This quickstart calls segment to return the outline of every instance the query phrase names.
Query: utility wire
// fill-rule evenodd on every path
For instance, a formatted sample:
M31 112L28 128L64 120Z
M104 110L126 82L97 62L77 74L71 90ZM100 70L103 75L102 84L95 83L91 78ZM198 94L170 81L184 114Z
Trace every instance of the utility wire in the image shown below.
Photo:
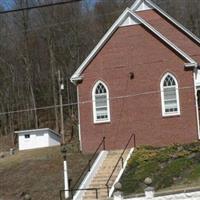
M41 5L35 6L27 7L16 9L1 11L0 10L0 14L5 14L9 13L18 12L30 10L42 8L44 8L48 7L61 5L66 4L78 2L83 1L81 0L67 0L69 1L61 2L53 3Z
M22 33L35 32L36 32L42 29L46 29L51 28L55 26L63 25L68 24L72 22L80 22L84 20L82 19L78 19L74 20L67 20L54 23L51 23L47 25L34 25L33 28L29 28L29 29L12 33L11 32L7 33L6 34L1 36L1 38L3 37L14 36ZM101 18L103 17L101 16L108 16L121 12L121 10L117 10L109 13L98 15L98 17L95 17L95 20ZM61 29L63 28L56 29L58 28L54 28L54 30L65 31L63 30Z
M159 94L162 92L159 90L156 90L152 91L147 91L145 92L132 94L119 96L111 97L110 96L109 101L122 99L127 98L137 97L139 96L146 95ZM51 109L57 107L58 109L61 105L51 105L53 106L48 106L36 108L25 109L12 111L5 112L1 112L0 115L12 114L19 113L34 111L39 110L46 110ZM84 101L79 102L75 102L64 104L61 106L65 107L72 106L83 104L91 103L94 101L90 100L86 100ZM186 87L181 87L177 90L186 90L194 88L194 86L184 86Z

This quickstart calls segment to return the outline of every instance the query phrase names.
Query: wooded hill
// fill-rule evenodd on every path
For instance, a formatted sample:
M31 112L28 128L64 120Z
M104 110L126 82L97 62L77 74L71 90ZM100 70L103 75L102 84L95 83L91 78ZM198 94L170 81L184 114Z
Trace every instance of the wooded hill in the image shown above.
M13 134L14 130L48 127L53 129L59 132L59 110L58 91L58 70L60 70L65 86L63 93L63 104L76 103L76 88L70 83L69 79L72 74L96 44L106 31L127 6L131 6L135 0L83 0L83 1L44 8L5 14L0 14L0 113L0 141L4 141L2 136L9 136L9 141L14 142ZM199 0L154 0L158 5L179 21L193 32L199 36L200 3ZM36 5L44 4L44 0L16 0L8 1L4 0L0 2L0 10L21 8ZM73 104L72 106L64 106L65 129L70 129L71 123L76 123L77 119L76 115L77 111L77 105ZM59 0L54 1L46 0L45 3L59 2ZM9 111L20 111L14 113Z

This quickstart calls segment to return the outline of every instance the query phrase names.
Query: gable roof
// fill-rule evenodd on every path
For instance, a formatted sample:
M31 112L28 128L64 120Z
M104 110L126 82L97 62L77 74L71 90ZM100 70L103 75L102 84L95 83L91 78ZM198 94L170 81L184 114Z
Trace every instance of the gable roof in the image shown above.
M158 6L150 0L136 0L133 5L132 5L130 9L135 12L138 11L144 10L148 10L148 8L154 9L160 13L161 15L165 17L184 32L190 37L200 44L200 39L194 34L180 23L168 14ZM144 9L139 9L139 8L143 8Z
M159 32L152 26L147 22L136 14L134 11L135 9L137 12L137 9L141 10L146 9L152 9L154 5L150 5L148 0L138 0L132 5L131 9L127 8L125 10L115 22L107 32L102 38L96 46L75 72L70 79L72 83L77 83L75 82L82 79L81 74L88 65L101 49L104 45L110 38L115 31L116 31L119 26L123 25L123 23L128 23L131 21L126 22L129 17L132 21L132 24L142 24L147 28L170 47L178 53L181 57L185 58L188 62L189 63L185 63L185 67L197 67L197 64L195 60L194 60L187 54L179 48Z

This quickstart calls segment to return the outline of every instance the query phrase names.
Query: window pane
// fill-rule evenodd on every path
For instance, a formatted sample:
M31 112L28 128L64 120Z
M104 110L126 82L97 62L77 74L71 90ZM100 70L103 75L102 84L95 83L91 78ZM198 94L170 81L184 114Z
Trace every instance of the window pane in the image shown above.
M165 100L176 99L176 88L174 87L170 88L164 88L164 98Z
M107 107L104 107L100 108L96 108L96 111L97 119L107 119L108 118L107 111Z
M176 107L177 109L177 104L176 100L172 101L165 101L165 108L169 108L172 107L172 108Z
M164 83L164 86L175 86L176 84L172 76L168 75L167 74L167 78L166 76Z
M26 139L30 138L30 135L29 134L25 134L24 136Z
M177 101L175 100L169 100L171 101L167 101L163 102L165 103L165 112L177 112L178 110Z
M96 113L99 114L103 114L107 113L107 107L102 107L100 108L96 108Z
M107 99L106 95L102 95L98 96L96 94L96 107L108 106L107 105Z
M99 83L96 89L95 94L101 94L106 93L106 89L103 84Z
M168 108L170 109L165 109L166 114L168 112L172 113L170 112L177 112L178 111L177 108Z
M165 106L170 106L174 107L174 105L177 105L177 101L175 100L167 100L169 101L165 101Z

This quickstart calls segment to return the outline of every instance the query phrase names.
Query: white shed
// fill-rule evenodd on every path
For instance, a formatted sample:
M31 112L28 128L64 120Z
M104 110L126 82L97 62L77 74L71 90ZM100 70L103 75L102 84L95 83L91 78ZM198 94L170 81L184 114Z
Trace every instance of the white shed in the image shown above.
M25 130L21 131L15 131L16 134L18 134L18 140L19 150L24 150L40 148L54 146L60 145L60 135L52 130L48 128L44 128L42 129Z

